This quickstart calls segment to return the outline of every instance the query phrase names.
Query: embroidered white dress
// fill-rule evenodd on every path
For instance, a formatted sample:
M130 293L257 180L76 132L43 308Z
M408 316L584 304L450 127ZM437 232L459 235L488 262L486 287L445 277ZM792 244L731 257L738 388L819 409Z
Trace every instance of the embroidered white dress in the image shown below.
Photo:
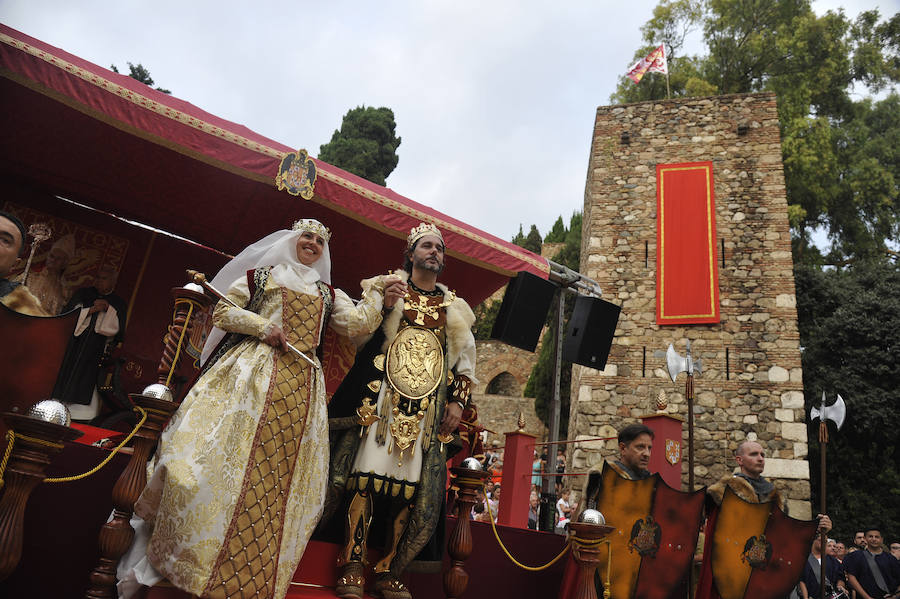
M214 316L215 325L225 330L249 335L223 355L196 383L161 436L159 454L153 475L135 506L139 536L143 527L151 530L146 546L137 541L126 561L139 571L149 564L174 585L198 596L215 598L248 597L283 598L321 513L328 473L328 445L325 388L323 374L291 352L278 352L258 339L276 325L282 327L289 342L315 360L315 350L322 336L324 298L314 281L294 290L283 285L286 280L298 286L287 265L273 267L257 314L218 303ZM339 333L353 337L371 332L381 323L381 295L370 294L356 307L344 293L336 289L329 325ZM247 305L250 295L246 278L234 283L227 295L239 305ZM154 581L138 574L137 581L145 584ZM141 549L145 549L146 559L141 562Z

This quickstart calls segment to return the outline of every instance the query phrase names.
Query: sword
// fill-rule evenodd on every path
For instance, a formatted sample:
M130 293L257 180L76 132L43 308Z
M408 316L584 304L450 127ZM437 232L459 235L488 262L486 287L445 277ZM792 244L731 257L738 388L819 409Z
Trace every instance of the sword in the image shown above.
M243 308L235 303L218 290L206 280L205 274L199 272L188 268L187 273L191 278L193 282L200 285L205 289L209 291L215 296L232 306L238 308ZM316 369L320 369L319 365L304 353L289 343L287 343L288 348Z
M827 421L831 420L835 423L838 431L842 426L846 417L846 405L839 393L834 403L830 406L826 406L826 395L823 390L820 408L813 406L810 411L810 420L819 419L820 464L821 474L820 497L820 514L826 514L826 454L828 439ZM820 580L824 582L821 586L821 599L825 599L825 550L827 542L827 533L823 531L820 534L820 551L822 556L821 563Z

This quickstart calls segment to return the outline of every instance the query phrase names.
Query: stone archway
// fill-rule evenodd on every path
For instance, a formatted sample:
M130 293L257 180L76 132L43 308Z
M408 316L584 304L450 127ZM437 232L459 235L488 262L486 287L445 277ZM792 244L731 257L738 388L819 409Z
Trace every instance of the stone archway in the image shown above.
M514 375L507 371L503 371L492 378L486 386L485 393L491 395L496 395L514 397L521 397L522 387Z

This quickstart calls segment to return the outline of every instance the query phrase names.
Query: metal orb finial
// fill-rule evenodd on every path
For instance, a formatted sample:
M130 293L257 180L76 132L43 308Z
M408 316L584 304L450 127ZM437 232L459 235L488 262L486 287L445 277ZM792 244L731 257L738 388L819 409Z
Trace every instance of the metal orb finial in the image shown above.
M593 509L585 509L579 518L580 522L602 525L606 524L605 518L601 512L597 510Z
M171 390L166 385L159 383L155 383L148 386L143 390L142 395L144 396L167 401L173 401L173 396Z
M71 415L67 407L60 401L53 399L39 401L29 408L26 414L28 417L65 426L70 426L71 422Z
M461 467L466 469L475 471L479 471L484 470L480 461L473 457L468 457L461 462Z

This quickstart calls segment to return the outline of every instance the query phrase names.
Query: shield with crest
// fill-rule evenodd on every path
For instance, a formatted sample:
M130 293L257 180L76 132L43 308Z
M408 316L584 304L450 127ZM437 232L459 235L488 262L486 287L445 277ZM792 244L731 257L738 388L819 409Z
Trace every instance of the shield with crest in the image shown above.
M816 521L803 521L788 517L774 501L762 503L750 503L740 498L730 488L726 487L722 503L710 517L711 541L707 546L708 553L705 557L710 563L715 590L722 599L740 599L752 597L756 599L779 598L787 596L801 575L817 525Z
M644 480L627 480L605 464L601 476L601 489L597 507L604 515L608 524L618 529L609 536L612 558L610 566L611 597L627 599L665 599L686 580L697 542L704 498L704 489L689 493L671 489L657 473ZM598 571L605 572L609 558L608 551L604 547Z

